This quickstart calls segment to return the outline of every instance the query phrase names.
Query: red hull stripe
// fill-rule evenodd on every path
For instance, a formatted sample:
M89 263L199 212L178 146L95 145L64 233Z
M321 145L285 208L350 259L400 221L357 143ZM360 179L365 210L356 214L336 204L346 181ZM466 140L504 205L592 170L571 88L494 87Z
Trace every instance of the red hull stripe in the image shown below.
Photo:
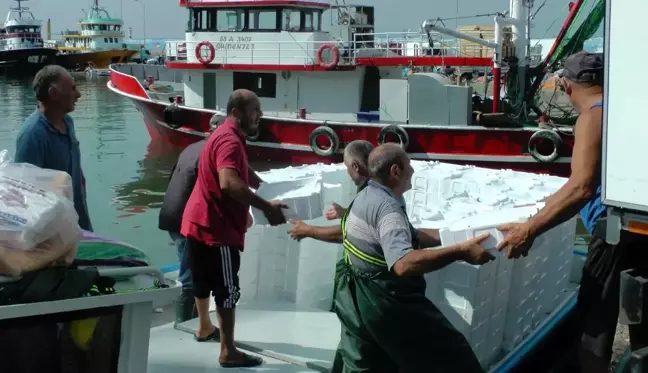
M202 0L198 1L194 0L179 0L179 6L184 7L242 7L258 7L281 6L291 6L315 8L319 8L326 9L330 8L330 4L321 2L294 0L256 0L252 1L248 0L230 1L206 0Z
M373 66L407 66L411 65L416 66L479 66L487 67L492 66L492 59L488 58L443 56L423 56L419 57L405 56L400 57L356 57L356 65Z
M518 128L490 128L474 126L446 126L402 125L410 136L409 156L414 159L442 161L459 164L469 164L497 169L506 168L522 171L545 173L562 176L569 176L571 155L573 147L573 135L567 131L560 131L563 142L560 152L560 157L554 163L544 163L538 162L528 154L527 146L530 136L538 130L534 127ZM290 164L325 162L339 162L342 154L336 154L331 157L325 158L316 155L309 146L308 141L311 132L319 126L326 125L333 129L339 136L342 146L355 139L365 139L375 144L380 130L386 124L380 123L324 121L279 117L269 117L263 116L262 121L265 135L258 141L249 143L251 157L272 157ZM107 84L109 89L132 100L143 116L146 127L154 143L166 143L173 146L184 147L207 136L209 132L209 120L216 111L206 109L187 107L185 113L187 125L173 130L164 120L164 109L169 103L151 100L135 77L111 69L111 80Z

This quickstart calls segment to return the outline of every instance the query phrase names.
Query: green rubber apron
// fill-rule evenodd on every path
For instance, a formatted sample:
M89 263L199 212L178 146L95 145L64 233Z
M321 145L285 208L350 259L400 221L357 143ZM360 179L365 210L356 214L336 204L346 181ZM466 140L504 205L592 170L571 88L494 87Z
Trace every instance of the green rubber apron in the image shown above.
M446 373L480 373L484 372L467 341L425 296L425 281L423 277L399 278L386 269L387 265L384 259L373 257L359 249L346 238L346 219L351 207L350 205L341 223L343 237L344 257L337 263L336 276L335 311L341 323L341 337L332 370L336 373L357 373L361 372L382 373L421 373L425 372ZM384 269L376 273L362 271L352 265L351 256ZM413 247L417 247L419 243L413 243Z

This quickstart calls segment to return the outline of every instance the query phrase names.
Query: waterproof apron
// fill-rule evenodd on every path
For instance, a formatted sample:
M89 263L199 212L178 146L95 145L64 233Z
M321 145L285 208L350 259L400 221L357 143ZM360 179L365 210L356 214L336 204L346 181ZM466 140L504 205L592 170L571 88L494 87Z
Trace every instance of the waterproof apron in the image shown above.
M345 255L336 265L336 276L335 311L341 323L341 339L332 369L333 373L422 373L426 372L445 373L483 373L484 371L467 341L425 296L425 281L423 277L399 278L387 269L385 259L373 257L355 247L346 237L346 219L353 202L341 222ZM376 273L369 273L353 267L351 256L385 269ZM418 242L413 242L413 247L418 249Z

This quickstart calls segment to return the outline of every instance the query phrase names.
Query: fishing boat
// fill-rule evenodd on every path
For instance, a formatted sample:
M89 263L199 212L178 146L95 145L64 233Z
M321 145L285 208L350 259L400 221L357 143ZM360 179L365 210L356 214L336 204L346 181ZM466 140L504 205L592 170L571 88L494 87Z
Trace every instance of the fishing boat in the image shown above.
M70 70L83 71L90 65L94 69L107 69L111 63L127 62L129 58L138 52L138 50L124 42L123 21L119 18L112 18L105 8L99 6L98 0L93 0L84 20L79 21L79 30L74 31L69 30L62 32L62 38L57 44L59 54L56 60L58 64Z
M35 18L32 12L26 7L22 6L22 3L28 0L16 0L17 6L10 8L5 21L0 31L0 69L10 69L14 72L33 73L48 64L54 63L55 56L58 50L45 46L41 33L41 29L42 21Z
M584 25L600 24L603 15L592 11L602 3L595 0L578 0L570 4L564 25L553 46L542 61L533 63L528 53L530 1L512 0L509 16L495 15L492 40L446 28L432 19L423 23L421 33L374 33L374 8L295 0L231 1L206 0L200 1L180 0L190 17L190 28L183 41L169 42L170 56L178 56L186 50L186 60L172 58L162 67L153 68L119 64L112 65L109 89L131 99L140 111L152 140L183 147L209 135L212 115L224 115L227 99L233 89L248 88L260 97L264 113L261 132L248 136L250 157L289 163L339 162L345 144L356 139L365 139L374 143L399 142L413 158L564 175L569 175L573 139L571 126L575 114L563 108L568 99L558 90L548 92L539 89L545 73L567 55L578 50L579 41L589 39L596 29L575 33ZM171 103L169 97L157 98L156 91L149 89L150 77L163 86L167 82L182 83L183 87L175 92L178 99ZM474 73L483 75L481 88L464 86ZM332 12L331 31L322 31L323 12ZM404 67L416 72L403 76Z

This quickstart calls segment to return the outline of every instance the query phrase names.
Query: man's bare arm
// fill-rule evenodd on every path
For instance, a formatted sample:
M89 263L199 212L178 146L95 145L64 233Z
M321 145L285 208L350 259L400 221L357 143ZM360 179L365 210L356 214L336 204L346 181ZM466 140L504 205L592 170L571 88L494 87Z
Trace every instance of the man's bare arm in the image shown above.
M260 185L263 181L260 177L252 167L248 166L248 178L250 186L255 189L258 189Z
M218 175L220 183L221 190L228 195L244 204L248 204L262 211L269 211L272 207L269 202L252 192L239 176L237 170L230 168L225 168L218 171Z
M442 268L456 261L465 259L465 252L461 245L454 245L446 248L434 249L413 250L404 256L393 265L393 270L396 275L404 277L415 276L419 276Z
M601 179L601 148L602 126L602 108L593 108L580 115L574 128L575 143L572 156L571 175L566 183L553 195L547 199L544 208L528 221L527 225L532 235L538 235L568 220L578 213L583 207L594 195Z
M422 248L428 248L440 246L441 242L438 229L429 229L421 228L417 229L419 236L419 246Z
M311 238L325 242L332 243L342 243L342 230L340 224L335 226L327 226L323 227L319 226L307 226L306 231L306 236Z

